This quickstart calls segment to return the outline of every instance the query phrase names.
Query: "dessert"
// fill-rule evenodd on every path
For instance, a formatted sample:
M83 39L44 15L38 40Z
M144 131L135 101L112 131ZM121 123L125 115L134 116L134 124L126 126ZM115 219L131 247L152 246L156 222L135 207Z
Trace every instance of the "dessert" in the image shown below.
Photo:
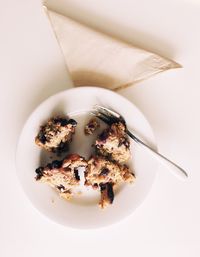
M88 123L86 125L84 129L85 135L92 135L96 130L96 129L100 127L100 124L98 120L94 118L93 118L91 119L90 119Z
M51 163L48 164L44 167L40 167L36 169L36 180L48 184L59 192L60 196L66 199L70 199L73 193L73 190L72 190L75 186L79 185L80 179L78 169L81 167L87 167L87 163L84 158L80 156L77 154L70 154L62 160L61 161L55 160Z
M99 203L99 204L101 208L105 208L107 205L112 203L114 199L113 187L123 182L132 182L136 179L134 175L126 165L117 163L116 161L111 161L106 158L107 157L101 156L92 156L88 162L88 166L85 172L85 185L87 186L91 186L95 189L100 189L101 193L101 199Z
M96 190L99 190L100 194L99 207L104 208L114 202L114 191L121 183L128 182L134 182L135 176L133 173L125 163L131 157L130 145L126 131L126 126L121 122L113 122L110 126L103 130L103 132L97 137L93 146L95 146L96 153L87 162L83 157L76 153L67 155L63 160L54 160L43 167L40 167L35 170L36 174L35 180L49 185L57 191L60 196L68 200L74 195L78 193L83 184ZM77 124L75 120L57 116L50 119L43 125L41 126L38 134L35 139L36 144L49 152L52 152L58 154L65 152L68 148L69 144L72 140ZM84 128L85 135L91 135L101 126L97 118L91 118ZM82 169L78 168L84 168L84 177L79 175L82 174ZM54 156L50 156L51 159Z
M114 160L120 163L127 161L130 157L131 156L130 147L130 143L128 137L126 133L126 129L124 124L120 122L116 123L114 123L108 128L103 131L99 136L95 143L95 148L96 146L97 153L107 157L112 160Z
M73 134L75 133L75 127L77 126L77 122L75 120L62 117L53 117L47 121L47 123L40 127L40 130L38 134L35 139L35 143L39 146L50 152L61 153L67 151L68 147L68 143L71 142Z

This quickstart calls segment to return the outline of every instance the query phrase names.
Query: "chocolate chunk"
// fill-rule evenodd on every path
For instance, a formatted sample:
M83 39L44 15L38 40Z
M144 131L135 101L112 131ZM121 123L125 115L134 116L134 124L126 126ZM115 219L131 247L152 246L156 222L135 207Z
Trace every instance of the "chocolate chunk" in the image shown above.
M53 120L55 124L56 123L60 123L62 125L60 126L64 126L67 125L68 121L67 119L58 117Z
M109 169L105 168L103 168L100 174L101 175L105 176L109 174Z
M80 177L77 169L75 169L74 172L75 179L78 181L80 181Z
M37 174L43 174L43 172L44 168L42 167L37 168L35 171Z
M108 183L102 184L101 182L100 186L101 192L106 191L107 195L108 198L110 203L112 204L113 200L114 200L114 196L113 187L112 183Z
M107 194L110 201L110 203L112 203L114 199L114 196L113 187L111 183L107 183Z
M101 191L107 190L106 189L106 184L101 183L100 186Z
M36 180L38 180L43 176L43 172L44 168L42 167L40 167L35 170L35 171L37 175L36 178Z
M60 153L68 151L69 147L68 142L61 142L58 146L58 147L53 149L53 152L57 153L59 156Z
M57 169L61 167L62 165L62 161L56 160L54 160L51 165L52 167L52 169Z
M93 124L89 124L88 127L92 129L96 128L95 127L95 125Z
M65 118L58 118L60 117L54 119L55 124L56 123L60 123L62 125L60 126L65 126L69 124L73 125L71 126L76 126L77 124L77 122L73 119L69 119L69 120Z
M99 139L102 141L105 141L106 140L108 136L108 132L106 130L104 131L99 135Z
M58 186L57 185L57 189L61 190L59 191L64 191L65 189L65 188L62 184Z
M48 163L46 167L51 170L52 168L52 163Z
M56 123L61 123L62 119L63 118L57 117L53 119L53 122Z
M73 119L69 119L68 122L68 124L71 124L73 126L77 126L77 122Z
M96 183L92 185L93 189L97 189L98 188L98 184Z
M66 126L68 124L68 120L66 119L61 119L61 123L60 121L61 126Z
M45 144L45 143L47 140L43 132L44 131L40 131L38 135L38 137L39 141L43 144Z
M126 147L127 148L131 147L130 146L130 142L127 140L125 140L124 144Z

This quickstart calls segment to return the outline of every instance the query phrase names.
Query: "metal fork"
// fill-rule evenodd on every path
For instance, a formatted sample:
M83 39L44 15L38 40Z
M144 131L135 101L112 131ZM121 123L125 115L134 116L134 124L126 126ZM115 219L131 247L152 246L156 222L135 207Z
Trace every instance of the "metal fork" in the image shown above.
M126 133L138 144L148 151L149 152L158 160L164 165L169 168L171 172L179 178L181 179L185 179L189 176L188 175L185 170L164 156L142 141L139 137L134 134L127 128L125 119L118 113L105 107L97 105L95 105L93 110L91 113L104 122L109 125L116 122L121 122L125 125L126 129Z

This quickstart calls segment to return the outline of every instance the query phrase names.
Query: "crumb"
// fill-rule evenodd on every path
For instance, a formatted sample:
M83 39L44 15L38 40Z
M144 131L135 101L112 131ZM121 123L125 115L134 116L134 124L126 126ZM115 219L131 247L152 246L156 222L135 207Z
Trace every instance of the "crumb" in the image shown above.
M100 127L100 123L99 122L96 118L92 118L86 125L84 131L86 136L87 135L92 135L96 130L96 129Z
M53 117L47 121L47 123L42 126L41 127L39 132L35 139L35 143L39 146L50 152L59 153L66 152L68 149L68 143L72 142L72 137L75 132L75 127L77 126L77 122L74 120L61 117Z
M95 148L96 146L97 153L107 157L120 163L127 161L130 157L131 156L130 149L130 143L127 135L125 129L125 125L120 122L118 123L114 123L108 128L103 131L99 136L95 143Z

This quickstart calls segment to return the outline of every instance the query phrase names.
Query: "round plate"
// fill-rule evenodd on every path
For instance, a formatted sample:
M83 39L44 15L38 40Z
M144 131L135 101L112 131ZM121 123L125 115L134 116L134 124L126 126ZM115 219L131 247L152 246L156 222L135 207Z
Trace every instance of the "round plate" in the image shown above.
M157 165L148 154L132 141L131 143L132 159L130 165L136 176L136 181L132 184L124 184L116 193L113 204L103 210L99 209L98 204L100 194L93 190L87 189L72 201L67 201L63 199L49 186L35 181L35 169L42 164L44 165L47 161L47 154L34 144L34 139L40 126L49 118L55 115L65 114L79 121L74 139L70 148L70 152L76 152L87 158L89 158L92 141L90 137L85 137L83 133L83 128L90 111L95 104L98 104L112 109L121 114L127 122L128 129L136 131L147 142L155 147L155 142L152 130L148 122L140 111L129 101L120 95L109 90L93 87L81 87L67 90L59 93L49 98L37 107L37 108L31 115L27 121L23 129L19 140L16 157L17 169L19 179L26 194L35 207L46 216L56 222L67 226L79 228L95 228L109 225L119 221L132 213L144 200L151 187L155 176Z

